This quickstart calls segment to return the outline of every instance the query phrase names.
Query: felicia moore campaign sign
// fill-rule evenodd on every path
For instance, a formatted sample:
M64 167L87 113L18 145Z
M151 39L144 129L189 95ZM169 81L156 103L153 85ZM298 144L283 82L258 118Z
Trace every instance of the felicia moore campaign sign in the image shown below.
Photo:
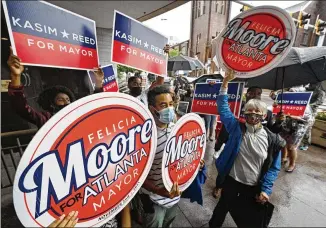
M167 76L167 55L165 54L163 49L168 42L168 38L152 30L136 20L117 11L115 11L114 15L113 30L112 43L111 58L113 62L147 72L162 76Z
M156 143L156 127L152 116L147 108L137 99L125 94L108 92L91 95L78 100L74 102L53 116L36 134L26 149L17 169L14 183L13 198L16 212L20 220L25 227L35 227L39 226L46 227L57 218L72 211L79 211L77 227L99 226L111 219L124 208L138 191L145 180L151 167L155 155Z
M214 84L200 83L196 83L191 111L196 113L214 115L218 115L217 104L217 99L222 83L219 82ZM242 96L244 85L244 83L230 82L228 85L228 102L231 110L237 118L239 117L241 109Z
M199 115L192 113L188 113L180 118L170 134L165 146L162 164L162 176L164 185L167 190L170 191L174 182L178 182L180 191L186 190L196 177L200 167L200 161L204 156L206 145L206 133L204 123L202 119Z
M285 92L287 93L283 93L283 100L281 94L278 94L276 100L275 104L273 106L273 114L278 114L281 110L281 102L282 104L282 112L286 115L290 115L299 117L303 117L307 106L310 102L311 96L312 96L312 92Z
M285 58L293 44L295 39L295 25L291 16L284 10L280 8L272 6L259 6L248 10L238 15L233 19L228 24L222 31L217 39L216 57L220 66L225 70L229 67L235 71L236 77L247 78L260 75L274 68Z
M74 69L92 69L98 66L97 42L96 35L96 28L95 21L89 19L64 9L43 1L2 1L3 5L11 42L14 54L19 57L24 65L31 65L47 67L67 68Z
M101 67L101 70L102 68L104 74L103 89L104 92L119 92L119 89L117 81L112 64L110 65L109 65ZM93 89L95 89L95 75L93 71L88 71L89 78L92 85Z

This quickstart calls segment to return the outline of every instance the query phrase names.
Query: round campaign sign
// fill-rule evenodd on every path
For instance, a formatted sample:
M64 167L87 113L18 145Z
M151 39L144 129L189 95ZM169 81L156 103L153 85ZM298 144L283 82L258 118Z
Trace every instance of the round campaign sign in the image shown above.
M72 211L79 211L77 227L86 227L99 226L111 219L124 208L138 191L147 177L155 155L156 143L156 129L154 120L148 109L138 100L128 95L108 92L85 97L71 104L53 116L37 133L28 146L19 164L15 177L13 195L15 210L20 220L25 227L46 227L63 214L67 215Z
M190 113L181 117L176 124L169 136L164 151L162 165L162 175L164 186L169 192L176 181L179 186L180 191L186 190L196 177L200 167L200 161L204 156L206 145L206 132L203 120L198 114Z
M293 45L295 38L295 25L291 16L283 9L273 6L259 6L243 12L230 21L226 27L222 31L217 39L217 47L216 56L220 66L225 70L228 68L235 71L236 77L243 78L248 78L261 75L276 67L286 56Z

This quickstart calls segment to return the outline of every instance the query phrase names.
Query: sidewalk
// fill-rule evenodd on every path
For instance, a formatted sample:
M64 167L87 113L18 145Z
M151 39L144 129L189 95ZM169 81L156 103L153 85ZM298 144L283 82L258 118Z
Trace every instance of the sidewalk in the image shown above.
M325 227L326 223L326 153L323 149L311 146L308 151L299 151L297 167L295 171L291 174L281 171L278 179L275 185L271 201L275 206L274 214L270 226L275 227L284 227L291 226L310 227L314 226ZM212 196L212 190L215 184L216 170L213 159L213 143L208 143L207 151L205 155L205 159L208 170L208 179L203 187L204 203L203 207L195 203L190 203L189 200L182 199L179 204L178 215L172 227L208 227L208 223L217 202ZM2 212L1 216L2 222L2 227L22 227L16 216L12 203L11 190L7 189L2 191ZM223 226L226 227L234 227L235 225L229 214Z
M311 146L308 151L298 151L298 160L296 170L291 174L281 171L273 189L274 190L270 201L275 205L275 208L272 220L270 224L271 227L299 227L311 227L313 226L326 227L326 154L325 150L317 147ZM208 168L208 179L203 187L204 203L203 207L195 203L191 203L183 198L179 204L179 210L177 218L173 224L173 227L208 227L208 222L211 216L217 202L212 195L212 190L215 184L216 170L213 159L213 143L209 143L205 156L205 160ZM235 227L235 224L230 216L228 215L223 227Z

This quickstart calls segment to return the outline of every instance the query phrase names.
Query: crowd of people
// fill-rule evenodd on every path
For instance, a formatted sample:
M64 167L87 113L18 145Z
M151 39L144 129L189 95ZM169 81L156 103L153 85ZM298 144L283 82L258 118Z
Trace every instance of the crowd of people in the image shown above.
M289 159L289 164L286 171L293 172L297 155L297 148L303 138L302 150L306 148L310 143L311 128L317 107L325 94L321 92L308 108L307 113L303 119L287 117L281 113L274 117L261 100L262 89L258 87L251 87L246 90L246 102L242 105L240 118L236 119L229 108L227 92L228 82L234 79L234 74L233 70L228 70L223 81L217 100L217 106L223 126L215 141L215 150L219 151L223 146L223 150L219 155L215 163L218 173L216 180L216 186L213 193L215 197L219 199L209 224L211 228L221 227L228 211L238 227L267 227L269 220L261 214L262 208L272 207L269 201L273 185L283 164ZM194 94L194 87L191 83L184 88L187 93L179 95L177 87L164 85L164 78L159 75L148 89L143 89L141 77L133 76L128 79L129 95L139 99L150 111L154 117L157 129L157 145L154 161L148 176L141 189L129 204L115 218L103 225L103 227L132 227L131 219L146 227L170 227L177 214L177 205L181 197L190 198L190 202L196 202L202 205L203 201L201 186L206 181L206 171L205 162L201 161L200 171L191 186L184 193L179 190L178 183L174 183L170 192L165 189L162 179L162 158L165 144L174 125L180 117L176 111L177 105L180 100L189 102L187 113L191 111L191 104ZM40 128L54 115L64 107L75 101L74 93L67 88L60 85L45 89L39 96L38 102L43 111L38 111L28 105L21 82L21 78L24 68L19 57L14 56L11 49L8 63L11 73L11 80L8 91L13 109L23 118ZM48 227L74 227L78 221L78 211L72 211L67 215L63 215L57 220ZM216 116L204 115L206 130L208 135L207 140L214 141L213 135L215 128ZM100 67L94 70L95 80L95 93L103 92L104 74ZM169 53L169 46L165 46L164 51ZM271 93L271 98L275 98L275 93Z

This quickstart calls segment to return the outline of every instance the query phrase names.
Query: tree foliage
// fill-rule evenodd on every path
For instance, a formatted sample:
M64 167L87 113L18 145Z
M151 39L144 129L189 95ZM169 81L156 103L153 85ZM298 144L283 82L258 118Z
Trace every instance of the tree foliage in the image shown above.
M170 49L169 52L169 57L171 58L177 56L181 55L180 54L180 52L178 50L174 49Z
M118 63L117 68L118 73L124 72L126 73L130 72L133 73L139 70L136 70L136 69L121 65L120 66Z

